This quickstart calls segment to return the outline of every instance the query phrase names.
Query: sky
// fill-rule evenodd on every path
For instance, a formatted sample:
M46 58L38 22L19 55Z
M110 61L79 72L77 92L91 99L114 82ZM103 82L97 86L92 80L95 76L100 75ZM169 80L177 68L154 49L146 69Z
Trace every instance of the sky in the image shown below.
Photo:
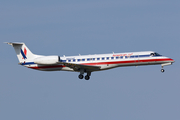
M43 120L106 120L115 120L119 119L128 120L150 120L154 119L173 120L180 120L180 73L179 53L180 37L180 13L180 0L120 0L75 0L77 1L69 0L64 1L54 0L49 1L45 0L33 0L29 1L19 0L1 0L0 3L0 62L0 120L30 120L34 119ZM78 79L79 72L66 72L62 71L48 72L32 70L19 65L14 49L10 46L2 42L24 42L33 53L43 55L61 55L72 56L77 55L115 53L139 51L155 51L163 55L171 58L175 60L174 65L164 67L165 72L161 73L161 65L132 67L121 67L109 70L97 72L93 72L90 81Z

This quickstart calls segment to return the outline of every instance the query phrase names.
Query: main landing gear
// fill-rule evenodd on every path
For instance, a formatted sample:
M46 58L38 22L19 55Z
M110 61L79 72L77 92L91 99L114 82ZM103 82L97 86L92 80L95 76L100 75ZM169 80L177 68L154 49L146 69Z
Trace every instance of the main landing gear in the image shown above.
M83 73L84 75L84 69L82 69L81 68L80 73L79 77L78 75L79 79L83 79L84 77ZM90 78L91 72L87 72L87 75L85 76L85 80L89 80Z
M79 77L79 79L83 79L85 77L81 74L77 77Z
M85 80L89 80L90 78L90 76L88 75L86 75L85 78ZM83 79L84 77L81 73L78 77L80 78L78 79Z

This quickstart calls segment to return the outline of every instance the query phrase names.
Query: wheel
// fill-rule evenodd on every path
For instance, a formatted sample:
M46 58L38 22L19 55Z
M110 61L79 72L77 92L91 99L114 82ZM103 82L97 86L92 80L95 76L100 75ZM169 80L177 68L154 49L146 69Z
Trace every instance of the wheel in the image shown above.
M165 70L163 69L161 69L162 74Z
M84 76L81 74L77 77L79 77L79 79L83 79Z
M89 80L90 78L87 74L85 77L86 80Z

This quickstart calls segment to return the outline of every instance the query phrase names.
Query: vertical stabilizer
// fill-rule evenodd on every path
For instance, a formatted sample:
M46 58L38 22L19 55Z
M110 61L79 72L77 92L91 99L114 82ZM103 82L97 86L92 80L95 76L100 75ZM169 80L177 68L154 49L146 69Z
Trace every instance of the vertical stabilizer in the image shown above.
M19 62L22 63L22 62L31 60L35 58L35 56L28 48L24 43L17 43L5 42L8 44L13 46L17 55Z

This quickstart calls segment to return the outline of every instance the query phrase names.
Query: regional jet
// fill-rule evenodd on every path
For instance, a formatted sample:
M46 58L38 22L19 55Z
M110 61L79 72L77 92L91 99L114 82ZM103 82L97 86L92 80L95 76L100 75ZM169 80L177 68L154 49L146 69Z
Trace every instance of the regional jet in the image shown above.
M105 54L89 55L69 56L63 56L61 57L57 55L49 56L37 55L32 53L24 43L10 42L5 42L8 44L14 47L16 53L19 60L19 64L32 69L44 71L66 71L79 72L79 79L83 79L84 77L84 73L86 73L85 80L89 80L92 72L106 70L118 67L132 66L151 65L156 65L160 64L162 68L161 72L165 71L163 67L167 65L171 65L171 64L176 61L168 57L163 56L155 52L151 51L138 52L118 53Z

